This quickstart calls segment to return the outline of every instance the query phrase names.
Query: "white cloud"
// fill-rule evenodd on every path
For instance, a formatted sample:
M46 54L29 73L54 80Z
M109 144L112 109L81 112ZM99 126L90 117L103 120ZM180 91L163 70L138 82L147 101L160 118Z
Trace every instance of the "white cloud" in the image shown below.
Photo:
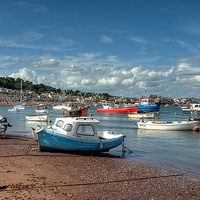
M191 64L185 63L180 63L176 71L174 72L178 75L195 75L200 74L200 68L195 67L191 67Z
M135 36L127 38L132 41L144 44L147 44L147 41L143 38L138 36Z
M43 59L40 63L40 60L39 62L35 61L33 62L23 63L21 63L25 65L32 66L34 68L49 68L47 67L51 68L54 68L59 67L59 62L54 59L51 59L47 60Z
M19 58L17 57L13 57L11 60L15 62L19 62Z
M113 42L112 38L106 37L108 36L102 35L104 36L101 36L100 42L107 43L108 44L112 44Z

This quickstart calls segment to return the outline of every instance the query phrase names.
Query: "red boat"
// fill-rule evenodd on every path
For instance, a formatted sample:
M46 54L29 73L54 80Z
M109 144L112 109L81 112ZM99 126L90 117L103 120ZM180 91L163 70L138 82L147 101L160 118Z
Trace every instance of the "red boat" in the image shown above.
M133 107L112 107L108 104L104 104L103 107L104 108L97 109L97 112L112 113L137 113L138 108L137 106Z

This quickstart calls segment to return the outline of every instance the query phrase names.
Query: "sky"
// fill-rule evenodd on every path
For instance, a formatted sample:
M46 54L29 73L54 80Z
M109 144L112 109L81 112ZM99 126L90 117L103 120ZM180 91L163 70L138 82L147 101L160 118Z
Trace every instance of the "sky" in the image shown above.
M149 94L166 97L177 98L185 98L189 97L200 98L200 14L199 10L200 6L200 0L76 0L11 0L7 1L1 0L0 5L1 9L0 16L0 77L9 77L18 78L38 84L43 84L57 88L84 92L105 93L115 96L140 97L144 95L146 87Z

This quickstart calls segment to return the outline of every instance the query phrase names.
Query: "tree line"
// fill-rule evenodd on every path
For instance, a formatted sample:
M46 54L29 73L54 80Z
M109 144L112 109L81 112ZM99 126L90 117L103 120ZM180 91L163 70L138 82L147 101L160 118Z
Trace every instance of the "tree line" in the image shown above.
M19 78L15 79L11 77L0 77L0 87L3 87L9 89L17 90L21 90L21 80L22 82L23 90L28 90L33 91L39 94L53 92L60 95L64 92L60 89L54 88L50 86L47 86L41 83L42 84L33 84L32 82L28 81L24 81L23 79ZM80 95L84 97L88 97L90 96L97 95L97 94L97 93L87 92L87 93L79 91L79 90L74 91L72 90L64 90L65 94L68 94L72 96L76 96ZM98 93L98 94L99 95L106 99L109 99L110 95L106 93Z

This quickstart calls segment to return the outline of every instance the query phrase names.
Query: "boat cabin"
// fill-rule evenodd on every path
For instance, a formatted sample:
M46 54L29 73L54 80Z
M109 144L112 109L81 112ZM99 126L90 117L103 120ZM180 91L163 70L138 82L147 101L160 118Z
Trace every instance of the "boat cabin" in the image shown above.
M140 104L142 105L149 104L155 104L155 100L151 98L144 98L146 99L142 99Z
M200 104L190 104L190 108L191 110L195 110L200 111Z
M100 123L99 121L89 117L69 117L65 118L58 118L56 119L54 124L53 124L52 128L63 134L65 134L69 136L80 138L94 139L98 139L99 138L97 133L96 126L97 124L101 124Z
M113 108L113 104L111 103L104 103L103 105L103 109L109 109Z

